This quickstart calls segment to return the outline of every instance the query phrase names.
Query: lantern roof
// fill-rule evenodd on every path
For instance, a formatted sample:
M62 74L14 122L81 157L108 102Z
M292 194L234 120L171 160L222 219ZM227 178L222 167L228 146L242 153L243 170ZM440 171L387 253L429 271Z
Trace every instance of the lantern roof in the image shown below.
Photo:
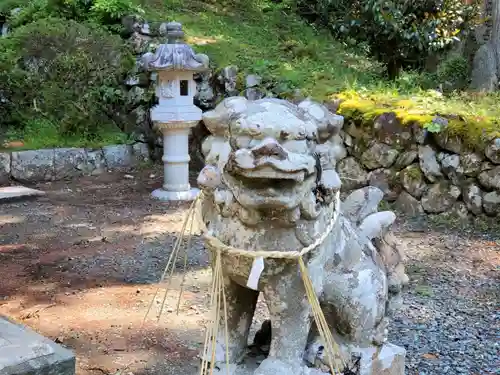
M166 26L167 43L159 46L155 53L146 53L142 58L144 66L147 70L156 71L162 70L173 71L203 71L208 69L209 60L207 56L203 54L196 54L190 46L184 42L184 33L182 29L182 24L175 22L169 22Z

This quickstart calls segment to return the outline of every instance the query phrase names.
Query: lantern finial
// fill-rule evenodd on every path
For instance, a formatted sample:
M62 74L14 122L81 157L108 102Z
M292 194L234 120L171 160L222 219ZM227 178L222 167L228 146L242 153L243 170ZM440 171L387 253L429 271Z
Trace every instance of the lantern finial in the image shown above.
M183 44L184 42L184 32L182 28L182 24L174 21L175 22L170 22L166 25L167 43L170 44Z

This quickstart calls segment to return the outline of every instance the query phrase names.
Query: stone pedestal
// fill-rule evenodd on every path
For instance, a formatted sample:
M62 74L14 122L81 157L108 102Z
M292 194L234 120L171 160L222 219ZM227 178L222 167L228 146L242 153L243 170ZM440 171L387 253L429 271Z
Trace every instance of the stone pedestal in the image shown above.
M361 357L359 364L354 372L358 375L405 375L405 360L406 352L404 348L388 343L379 348L372 347L368 348L356 349L352 353ZM214 369L213 375L256 375L255 374L263 358L245 357L239 365L231 364L229 367L229 374L225 363L220 363L218 369ZM309 368L304 362L304 365L293 370L293 375L326 375L328 374L317 368ZM278 366L274 375L282 375L287 374L289 372ZM196 374L200 374L198 369Z
M163 155L162 160L164 164L164 183L162 188L153 191L152 196L157 199L164 201L179 201L177 200L187 201L194 200L200 190L191 187L189 181L189 164L190 158L188 144L188 140L190 129L197 124L197 121L190 121L186 122L173 122L157 125L158 130L162 131L163 137Z
M378 348L373 347L361 349L359 351L355 350L361 357L360 364L359 375L405 375L405 364L406 350L403 348L386 342L382 347Z
M30 329L11 321L4 317L0 316L0 375L75 375L75 357L72 352L39 335Z

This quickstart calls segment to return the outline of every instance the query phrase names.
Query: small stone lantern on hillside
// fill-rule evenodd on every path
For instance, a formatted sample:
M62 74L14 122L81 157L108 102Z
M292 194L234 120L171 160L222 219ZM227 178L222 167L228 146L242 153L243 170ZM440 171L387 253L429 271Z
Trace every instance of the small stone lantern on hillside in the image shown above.
M208 70L209 58L203 54L195 54L191 47L184 42L184 34L181 23L171 22L166 25L167 43L159 46L155 54L147 53L142 57L144 67L148 70L156 73L156 92L159 102L151 111L151 116L155 129L160 131L163 135L163 147L164 179L163 187L154 191L152 196L161 200L193 200L198 193L198 189L191 188L189 181L189 162L188 139L190 131L202 118L202 110L194 105L193 99L196 93L196 83L193 78L194 73Z

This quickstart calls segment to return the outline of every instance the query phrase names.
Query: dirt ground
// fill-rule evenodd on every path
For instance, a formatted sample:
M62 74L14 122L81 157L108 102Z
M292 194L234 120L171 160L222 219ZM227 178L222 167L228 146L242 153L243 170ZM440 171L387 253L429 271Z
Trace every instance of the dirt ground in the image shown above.
M171 248L180 230L188 204L170 204L152 201L150 192L162 184L159 171L143 170L134 172L106 174L96 177L85 177L66 182L43 183L34 186L48 193L43 198L0 204L0 314L5 314L33 328L42 334L74 350L77 356L77 375L122 374L194 374L206 322L210 273L207 267L208 256L199 237L195 238L189 257L186 286L181 302L179 316L176 311L181 271L177 274L168 297L164 314L156 321L162 295L156 298L152 312L143 325L144 317L157 289L157 282L164 268ZM465 244L460 243L460 234L424 233L401 226L397 235L408 248L409 266L414 278L422 268L422 262L450 262L460 272L474 272L490 278L496 278L499 264L499 234L470 237ZM464 252L464 246L478 250Z
M189 259L189 270L179 316L174 311L178 300L179 277L174 280L164 313L157 324L156 318L161 294L156 300L155 307L143 325L144 318L171 249L181 228L187 204L169 204L153 201L150 197L151 191L162 185L158 171L140 171L133 173L121 173L82 178L68 182L43 183L34 187L47 192L46 196L35 200L13 202L0 205L0 312L20 321L46 336L74 350L77 355L77 374L113 374L120 370L136 374L155 370L158 363L167 366L172 374L177 373L174 368L196 360L201 343L207 292L211 274L205 268L208 257L198 239L194 242Z

